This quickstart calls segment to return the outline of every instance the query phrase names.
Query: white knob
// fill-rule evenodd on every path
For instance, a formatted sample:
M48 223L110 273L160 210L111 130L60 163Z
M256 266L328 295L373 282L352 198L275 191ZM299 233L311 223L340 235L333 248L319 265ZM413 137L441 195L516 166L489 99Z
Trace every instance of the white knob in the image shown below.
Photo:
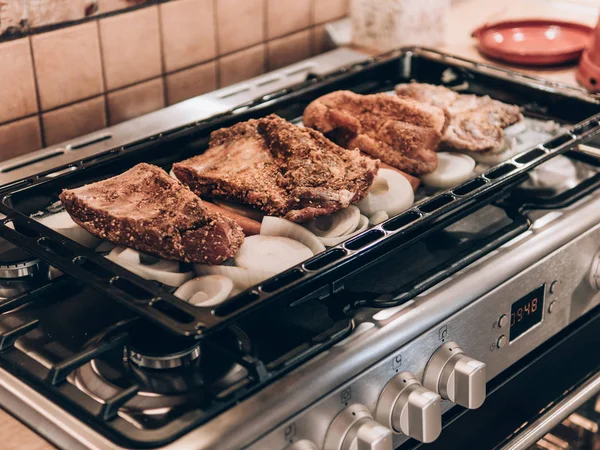
M318 447L311 441L303 439L284 448L286 449L283 450L318 450Z
M590 276L589 278L590 284L595 290L600 290L600 251L594 256L590 272Z
M427 443L433 442L439 435L441 431L441 399L439 395L423 387L412 372L402 372L394 377L386 386L379 397L375 417L381 423L387 426L397 433L402 433L422 442Z
M393 450L392 439L392 435L389 429L376 422L372 419L365 419L356 425L356 450ZM350 450L354 448L354 443L352 439L346 439L342 448L344 450Z
M428 362L423 379L423 385L427 388L438 393L444 398L470 409L476 409L483 404L486 394L486 364L467 356L461 348L454 342L450 342L439 347Z
M372 417L369 411L364 405L358 404L353 404L339 413L330 425L325 439L324 450L393 450L392 435L390 430L376 422Z

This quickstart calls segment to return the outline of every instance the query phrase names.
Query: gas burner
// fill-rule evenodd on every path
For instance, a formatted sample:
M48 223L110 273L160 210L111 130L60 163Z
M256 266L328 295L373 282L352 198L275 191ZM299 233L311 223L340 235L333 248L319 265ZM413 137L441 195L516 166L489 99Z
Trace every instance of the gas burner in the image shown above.
M132 364L140 368L155 369L174 369L179 367L188 366L198 359L201 354L199 343L192 341L188 338L182 338L174 336L145 323L135 324L130 333L130 340L126 347L126 356Z
M248 374L245 368L224 355L220 345L224 345L230 352L249 351L250 345L247 335L237 328L223 333L217 347L207 344L201 344L171 335L150 324L135 322L129 331L129 341L126 347L119 348L91 361L75 371L69 378L70 382L95 400L103 402L111 398L134 383L140 386L139 392L122 407L123 412L134 414L155 415L165 413L178 406L192 403L199 405L209 402L212 394L207 395L208 390L212 393L227 389L244 379Z
M133 351L130 347L128 350L128 356L130 361L136 365L143 368L158 369L171 369L183 366L188 365L200 357L200 346L198 344L180 352L167 355L160 355L156 356L152 355L146 355Z
M16 279L34 276L41 273L41 261L37 258L26 251L3 239L0 239L0 279Z

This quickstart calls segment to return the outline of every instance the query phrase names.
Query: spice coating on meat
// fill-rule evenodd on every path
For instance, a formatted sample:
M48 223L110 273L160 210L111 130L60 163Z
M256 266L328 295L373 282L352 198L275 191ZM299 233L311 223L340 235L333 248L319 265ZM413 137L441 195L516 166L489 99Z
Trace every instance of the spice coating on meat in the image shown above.
M330 214L362 199L367 193L378 169L378 162L362 156L358 151L347 151L339 147L314 130L297 127L274 114L261 119L240 123L228 128L215 131L211 136L209 149L205 153L173 165L173 171L178 178L200 196L229 200L253 206L269 215L279 216L295 222L304 222L318 216Z
M444 149L464 151L488 151L499 147L502 143L504 137L503 128L520 121L522 117L518 106L503 103L492 99L488 96L478 96L470 94L460 94L445 87L418 83L396 85L396 92L399 96L412 98L425 103L448 110L451 116L450 125L443 136L441 145Z
M73 189L62 190L60 198L65 208L75 222L97 237L167 259L214 264L218 264L233 256L244 240L242 229L232 220L220 214L212 212L204 207L201 200L186 187L158 167L142 162L121 175Z
M305 126L313 128L325 134L335 142L347 149L357 148L389 165L413 175L418 175L435 171L438 163L436 152L442 136L446 129L449 119L448 113L441 109L409 99L404 99L386 94L361 95L348 91L336 91L318 98L308 105L304 112L303 118Z

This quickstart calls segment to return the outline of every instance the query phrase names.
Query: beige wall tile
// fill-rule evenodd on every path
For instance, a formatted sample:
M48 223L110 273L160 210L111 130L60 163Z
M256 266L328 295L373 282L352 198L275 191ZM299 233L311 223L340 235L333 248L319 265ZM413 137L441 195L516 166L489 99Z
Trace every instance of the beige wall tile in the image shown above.
M161 59L158 16L158 6L153 6L99 20L102 51L107 88L111 90L157 76L161 73Z
M33 114L37 112L37 104L29 39L25 38L7 42L0 44L0 123L5 122Z
M110 126L159 109L165 107L163 82L162 78L158 78L113 92L108 94L108 104L109 118Z
M268 42L269 66L269 70L274 70L294 63L310 57L311 51L311 39L310 30L306 30L291 35Z
M42 145L39 121L38 117L35 116L0 126L0 162L39 149Z
M272 39L304 29L309 27L311 22L311 0L267 0L267 31L268 39Z
M32 36L32 44L41 105L42 109L45 110L99 94L103 91L103 86L97 27L96 21L87 23Z
M217 0L217 24L220 54L225 54L254 45L264 40L264 0Z
M189 69L167 75L166 79L167 87L167 100L169 105L215 90L217 86L216 77L216 62L212 61Z
M219 60L219 71L220 79L219 86L222 87L230 85L264 73L266 69L265 58L265 44L258 45L223 57Z
M314 0L314 23L321 23L331 21L348 15L348 6L349 0Z
M313 47L311 52L315 55L320 54L335 48L335 46L328 35L323 24L312 27L312 30L311 28Z
M162 34L165 68L167 72L191 66L212 59L216 56L216 49L214 19L213 0L179 0L159 5L162 24Z
M47 146L53 145L107 127L105 104L105 97L101 96L42 114L42 118L46 143Z

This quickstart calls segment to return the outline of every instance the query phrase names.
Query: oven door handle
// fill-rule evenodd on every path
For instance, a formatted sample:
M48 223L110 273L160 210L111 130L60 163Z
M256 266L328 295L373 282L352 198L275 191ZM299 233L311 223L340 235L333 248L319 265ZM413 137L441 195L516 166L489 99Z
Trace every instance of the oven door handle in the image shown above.
M507 443L497 447L497 450L524 450L529 448L561 422L573 412L583 405L587 401L600 392L600 371L553 407L544 413L529 426L522 431L515 437Z

